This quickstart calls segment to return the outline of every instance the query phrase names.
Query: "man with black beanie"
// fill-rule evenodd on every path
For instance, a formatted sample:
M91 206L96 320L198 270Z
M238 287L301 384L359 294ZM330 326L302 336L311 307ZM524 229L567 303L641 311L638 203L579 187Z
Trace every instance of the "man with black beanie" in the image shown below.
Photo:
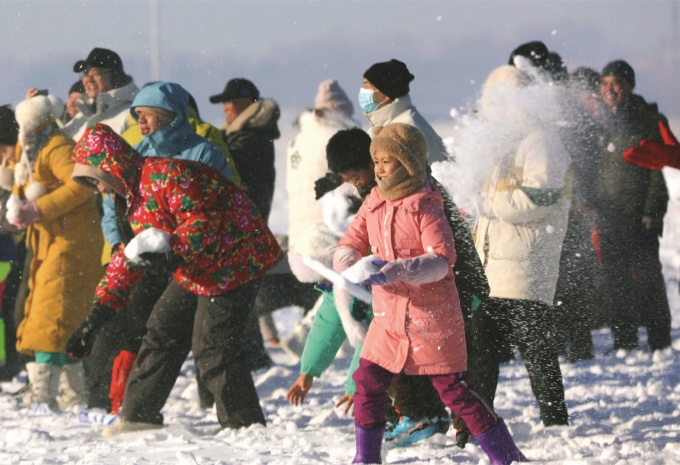
M390 61L376 63L367 69L363 76L363 86L359 94L359 104L371 126L369 133L372 138L373 128L399 122L417 127L426 136L428 147L428 163L447 160L448 154L441 138L432 127L417 110L411 101L409 84L414 80L414 75L410 73L406 65L399 60L391 59Z
M604 277L603 301L608 312L614 339L613 350L633 350L638 348L637 326L646 326L649 349L653 351L670 347L671 316L659 256L659 237L663 230L663 219L667 209L668 195L662 172L645 169L627 162L621 154L629 148L637 146L642 139L663 142L659 127L660 122L666 122L665 117L659 113L656 104L649 104L640 96L632 93L636 82L633 66L622 60L615 60L606 65L601 73L600 94L605 104L601 116L605 137L598 174L599 199L597 209Z

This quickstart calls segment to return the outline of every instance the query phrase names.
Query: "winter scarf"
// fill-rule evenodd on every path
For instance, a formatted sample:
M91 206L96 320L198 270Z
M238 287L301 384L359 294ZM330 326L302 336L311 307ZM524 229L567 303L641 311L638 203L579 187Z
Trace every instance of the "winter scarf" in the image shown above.
M377 181L378 190L382 198L392 201L405 197L423 187L427 179L427 142L423 134L414 126L402 123L395 123L382 127L376 127L370 149L372 157L378 151L384 151L397 159L402 165L388 178Z

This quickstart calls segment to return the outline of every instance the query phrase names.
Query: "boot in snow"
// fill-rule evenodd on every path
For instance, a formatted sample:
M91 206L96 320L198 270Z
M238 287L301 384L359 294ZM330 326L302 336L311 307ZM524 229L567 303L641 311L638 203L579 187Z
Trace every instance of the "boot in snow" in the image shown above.
M417 420L405 415L400 417L398 423L392 428L384 434L385 443L387 447L403 447L408 446L416 442L424 440L434 435L438 432L438 425L427 416Z
M499 418L499 422L479 435L475 436L475 440L488 456L491 465L509 465L513 462L526 462L528 461L515 444L503 420Z
M58 398L58 404L60 409L65 410L71 407L82 404L87 404L88 397L84 371L82 362L65 365L59 377Z
M382 464L381 449L385 425L376 426L371 428L365 428L355 423L356 454L352 464Z
M26 364L26 369L30 386L30 392L26 404L35 404L36 408L41 405L46 406L52 411L58 411L57 394L58 396L60 374L62 370L61 368L41 363L30 362Z

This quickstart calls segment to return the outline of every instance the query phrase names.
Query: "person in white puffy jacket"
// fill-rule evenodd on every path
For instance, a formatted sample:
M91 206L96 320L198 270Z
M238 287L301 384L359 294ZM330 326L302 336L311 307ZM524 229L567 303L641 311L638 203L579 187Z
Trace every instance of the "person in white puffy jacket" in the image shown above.
M326 159L326 146L330 138L340 130L356 127L357 123L352 117L354 110L353 105L336 79L328 79L319 84L313 108L304 109L294 124L299 127L299 133L288 143L287 156L286 186L289 200L289 215L288 242L290 250L294 249L299 238L304 235L305 231L323 222L327 213L322 199L315 199L315 181L325 176L329 171ZM274 281L281 294L290 294L289 304L305 306L305 315L290 334L280 342L282 348L295 357L300 356L315 313L321 300L312 283L300 283L288 268L284 273L276 274L276 270L266 276L265 281ZM259 308L261 330L265 338L275 342L278 338L270 312L275 309L270 303L267 308ZM317 305L309 305L310 297L312 302L317 301Z
M571 160L554 127L540 121L540 116L530 123L526 121L536 116L525 112L520 122L516 121L521 107L522 90L529 87L530 78L521 70L508 65L495 69L486 80L482 94L480 112L481 117L492 118L498 123L492 127L499 131L511 130L515 134L502 148L484 185L482 195L483 205L476 225L475 244L485 269L490 287L489 298L480 309L472 314L484 345L478 348L478 367L474 370L476 382L486 396L493 401L498 380L501 347L507 341L517 346L528 372L533 392L539 404L541 419L545 426L568 424L568 414L564 399L564 391L554 334L552 308L559 268L560 253L566 230L570 203L567 175Z

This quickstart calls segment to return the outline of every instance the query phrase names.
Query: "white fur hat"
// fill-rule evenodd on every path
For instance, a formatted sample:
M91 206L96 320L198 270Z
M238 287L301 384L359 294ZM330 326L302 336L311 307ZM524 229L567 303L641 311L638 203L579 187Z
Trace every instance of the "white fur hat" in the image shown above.
M512 101L511 94L516 93L518 89L525 86L531 82L531 78L522 70L514 66L508 65L503 65L493 70L487 77L484 83L480 100L480 110L484 113L502 111L504 106Z
M16 105L15 112L16 120L19 126L19 144L24 145L27 137L33 134L43 126L47 122L51 120L55 120L63 114L65 106L62 100L54 96L50 95L46 96L39 95L20 102Z

